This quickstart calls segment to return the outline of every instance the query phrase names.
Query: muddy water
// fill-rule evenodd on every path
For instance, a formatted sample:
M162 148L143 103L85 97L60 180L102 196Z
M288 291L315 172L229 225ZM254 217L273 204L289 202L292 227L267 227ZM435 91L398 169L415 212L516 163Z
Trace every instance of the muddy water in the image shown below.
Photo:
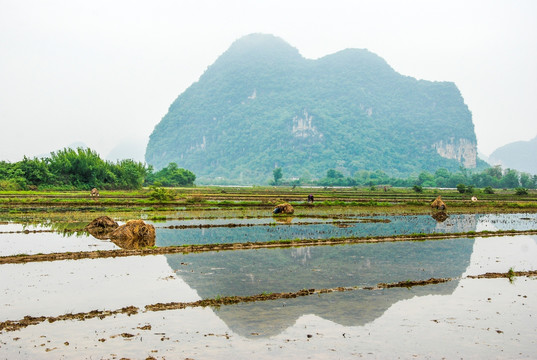
M272 312L245 308L234 310L238 323L247 325L242 328L222 321L218 314L227 307L218 309L200 308L159 312L148 312L130 316L121 315L111 318L37 325L12 333L0 334L0 357L5 358L36 358L43 359L74 358L137 359L152 356L159 359L191 358L196 359L286 359L307 358L316 359L349 358L492 358L496 359L535 358L537 323L533 320L537 313L537 281L523 278L511 283L505 279L479 280L462 280L454 290L445 295L436 284L433 289L434 295L417 292L413 289L386 289L375 298L361 299L358 294L345 294L356 297L355 301L370 300L374 308L386 298L398 298L400 293L405 293L405 298L391 304L380 316L373 319L351 308L345 315L349 323L337 323L318 314L309 313L283 320L277 310ZM341 311L337 297L343 294L325 294L316 298L335 311ZM281 304L281 309L288 307L299 308L303 305L300 299Z
M522 230L537 229L537 214L456 214L450 216L443 222L438 222L428 215L402 216L346 217L354 221L339 223L310 223L306 225L285 225L274 223L270 225L261 225L249 227L221 227L174 229L163 228L167 226L181 225L180 221L157 223L157 246L165 246L189 244L227 243L240 242L261 242L286 239L318 239L334 237L358 237L400 235L418 233L452 233L482 230ZM202 222L193 220L187 223L196 225L213 224L210 220ZM256 224L262 224L268 220L257 220ZM252 220L241 219L242 225Z
M381 282L398 282L410 279L423 280L433 277L460 277L469 265L474 243L474 239L451 239L438 241L408 242L291 248L246 250L244 251L165 255L170 266L176 274L194 288L202 298L230 295L249 295L267 292L288 292L306 288L326 288L354 286L373 286Z
M0 234L0 256L4 256L22 254L35 254L42 253L67 252L106 250L119 249L119 247L109 241L103 241L86 234L77 236L55 233L31 233L29 234L19 233L13 234Z
M137 257L84 260L72 260L51 262L20 264L4 264L0 266L1 275L0 288L1 299L0 304L0 321L19 319L26 315L37 316L55 316L68 313L75 313L96 310L115 309L131 305L140 306L163 301L194 301L200 299L196 292L172 272L163 256L148 256L146 257Z
M157 227L156 246L195 244L249 242L259 242L286 239L318 239L334 237L348 237L383 236L418 233L447 233L488 230L522 230L537 229L537 214L518 213L520 214L452 214L443 222L438 222L428 215L408 216L372 216L368 217L347 215L344 219L338 218L308 218L276 217L248 219L244 218L201 219L185 220L174 220L159 222L150 222ZM0 224L0 256L27 254L104 250L119 249L116 245L109 241L96 239L80 230L87 224L74 222L59 223L47 222L37 225L6 222ZM169 229L182 226L198 226L194 228Z
M381 358L532 358L537 350L537 282L536 278L496 279L469 279L464 277L493 271L505 272L512 268L517 271L537 269L537 235L430 241L234 251L195 254L98 259L0 265L0 321L20 319L27 315L42 316L120 308L132 305L141 309L135 316L117 315L100 320L46 322L16 331L0 333L0 358L147 358L241 359L258 358L347 358L358 357ZM525 230L537 228L537 214L452 215L443 222L437 222L429 216L411 216L324 218L199 219L157 222L157 245L223 242L263 241L292 238L320 238L346 236L371 236L418 233L440 233L489 230ZM0 255L114 249L115 245L78 232L69 233L84 224L52 224L34 225L2 223L0 227ZM433 278L455 278L450 282L419 287L352 291L208 308L144 312L145 305L170 302L184 302L227 295L242 295L349 286L367 287L382 283ZM222 227L168 229L163 226L201 225ZM33 233L34 229L62 231ZM228 228L229 223L243 225ZM348 222L334 225L334 220Z
M381 358L532 358L537 348L537 282L534 278L498 279L457 279L448 283L418 287L355 291L317 295L301 298L202 308L155 312L143 312L144 303L184 301L218 295L355 285L434 277L458 277L492 271L537 269L537 236L502 237L397 243L370 244L294 249L279 249L176 256L156 256L68 261L19 265L1 265L0 312L2 319L17 319L29 314L40 315L116 308L128 305L138 306L141 310L135 316L118 315L100 320L47 322L13 332L0 332L0 358L147 358L239 359L260 358L347 358L358 357Z

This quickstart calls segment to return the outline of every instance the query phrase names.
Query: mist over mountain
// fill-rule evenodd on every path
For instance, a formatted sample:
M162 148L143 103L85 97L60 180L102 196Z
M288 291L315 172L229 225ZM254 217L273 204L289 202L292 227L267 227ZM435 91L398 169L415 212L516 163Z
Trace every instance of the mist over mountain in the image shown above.
M105 157L105 159L114 162L124 159L131 159L138 162L144 162L144 150L146 139L140 138L128 138L122 140L115 146L110 151Z
M516 169L516 170L533 174L537 174L537 160L535 156L537 153L537 136L530 141L519 141L507 144L495 150L489 157L489 163L492 165L500 165L504 168Z
M478 162L475 132L471 114L455 84L450 82L435 82L420 80L397 73L379 56L363 49L348 49L314 60L303 58L297 50L278 37L261 34L251 34L238 40L208 68L202 76L176 99L151 135L145 154L146 161L159 169L172 162L195 173L200 183L224 179L240 182L261 183L271 178L274 167L281 167L285 178L322 178L328 169L336 169L348 177L361 170L381 170L392 176L406 176L424 171L433 172L439 168L455 171L461 166L474 169Z

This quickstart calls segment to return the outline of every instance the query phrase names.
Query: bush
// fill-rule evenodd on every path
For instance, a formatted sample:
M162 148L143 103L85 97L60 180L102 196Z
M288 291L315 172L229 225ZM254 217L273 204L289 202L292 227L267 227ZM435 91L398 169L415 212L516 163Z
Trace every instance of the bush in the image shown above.
M149 195L150 199L158 201L169 201L174 200L177 194L175 190L162 188L160 187L152 186Z
M456 187L459 193L461 193L461 194L466 192L466 185L465 185L461 183L456 186Z
M419 185L415 185L414 184L413 189L416 193L422 193L423 191L423 187Z
M527 189L526 189L522 187L518 187L516 188L515 189L515 194L518 195L528 195L528 193Z
M484 188L484 193L489 194L494 194L494 191L491 186L488 186Z
M0 180L0 190L5 191L7 191L20 190L21 188L17 182L13 180L9 179L10 180Z

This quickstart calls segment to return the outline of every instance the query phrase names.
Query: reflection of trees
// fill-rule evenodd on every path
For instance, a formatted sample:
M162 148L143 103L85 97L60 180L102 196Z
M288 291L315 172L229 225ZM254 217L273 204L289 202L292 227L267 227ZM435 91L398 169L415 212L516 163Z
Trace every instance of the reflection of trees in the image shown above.
M351 226L334 226L334 222L326 223L298 224L284 225L274 225L243 227L194 228L178 230L174 229L157 228L157 246L168 246L186 244L229 243L244 241L269 241L283 239L302 239L307 238L312 239L354 236L360 237L373 236L386 236L419 233L437 233L462 232L475 230L478 215L464 215L454 214L442 225L429 215L403 216L356 217Z
M452 240L310 247L306 248L272 249L181 255L165 255L169 264L202 298L230 295L248 295L269 292L284 292L295 291L305 288L332 288L342 286L373 286L382 282L388 283L409 280L424 280L433 277L459 277L468 267L473 246L474 239L450 239ZM347 293L329 294L298 299L272 301L221 307L216 313L235 331L245 336L255 332L269 336L280 332L295 322L300 316L311 313L344 325L362 325L378 317L395 302L417 295L434 294L450 294L457 285L455 281L446 284L405 289L359 290Z
M43 230L51 231L62 234L62 236L67 237L74 236L78 237L87 236L86 232L83 230L85 225L88 223L84 222L72 221L56 222L47 221L39 221L29 222L22 224L23 230L27 230L30 228L43 228Z

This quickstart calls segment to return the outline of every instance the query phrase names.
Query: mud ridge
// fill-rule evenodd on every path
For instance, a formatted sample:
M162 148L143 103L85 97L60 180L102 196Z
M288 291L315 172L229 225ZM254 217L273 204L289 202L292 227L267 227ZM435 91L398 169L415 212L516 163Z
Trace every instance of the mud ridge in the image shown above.
M302 289L295 292L273 293L266 293L247 296L228 296L204 299L193 302L181 302L159 303L145 306L145 312L152 311L161 311L210 306L216 307L241 303L287 299L309 296L311 295L360 290L378 290L392 288L410 288L416 286L424 286L448 282L460 278L431 278L426 280L408 280L395 283L380 283L372 287L342 287L319 289ZM58 321L76 320L81 321L96 318L102 319L119 314L134 315L142 311L137 307L133 306L129 306L116 310L95 310L85 313L67 314L56 316L41 316L39 317L27 316L20 320L8 320L0 323L0 332L7 332L16 331L26 327L46 322L52 323ZM499 273L489 273L471 276L465 278L509 278L527 276L537 276L537 269L528 271Z
M526 276L537 276L537 270L532 270L530 271L515 271L504 273L491 272L483 274L477 275L468 275L467 278L474 279L480 279L487 278L485 279L498 278L508 278Z
M174 225L158 227L158 228L173 229L179 229L212 228L225 228L248 227L271 226L287 226L310 225L325 225L352 224L368 222L382 222L380 221L370 221L352 220L348 220L344 222L340 221L326 222L298 222L292 223L278 222L274 223L246 224L238 224L234 223L224 224L208 224L186 225ZM285 220L282 218L275 221L281 220ZM388 222L391 220L387 220Z
M409 280L396 283L381 283L376 286L379 288L386 288L405 287L422 286L443 283L448 282L454 280L451 278L431 278L427 280L421 280L417 281Z
M516 231L510 230L508 231L491 231L443 234L422 234L400 235L385 237L364 237L342 238L290 240L285 240L262 242L252 242L221 244L187 245L160 247L126 250L127 249L73 252L40 254L29 255L25 254L6 256L0 257L0 264L66 260L88 259L118 257L155 255L181 253L188 253L222 251L259 249L262 248L279 248L347 244L372 243L376 243L406 241L440 240L464 237L468 238L525 235L537 235L537 230Z
M35 233L52 233L57 232L56 230L44 229L42 230L25 230L7 231L0 231L0 234L9 234L22 233L26 234ZM83 229L79 230L80 231Z

